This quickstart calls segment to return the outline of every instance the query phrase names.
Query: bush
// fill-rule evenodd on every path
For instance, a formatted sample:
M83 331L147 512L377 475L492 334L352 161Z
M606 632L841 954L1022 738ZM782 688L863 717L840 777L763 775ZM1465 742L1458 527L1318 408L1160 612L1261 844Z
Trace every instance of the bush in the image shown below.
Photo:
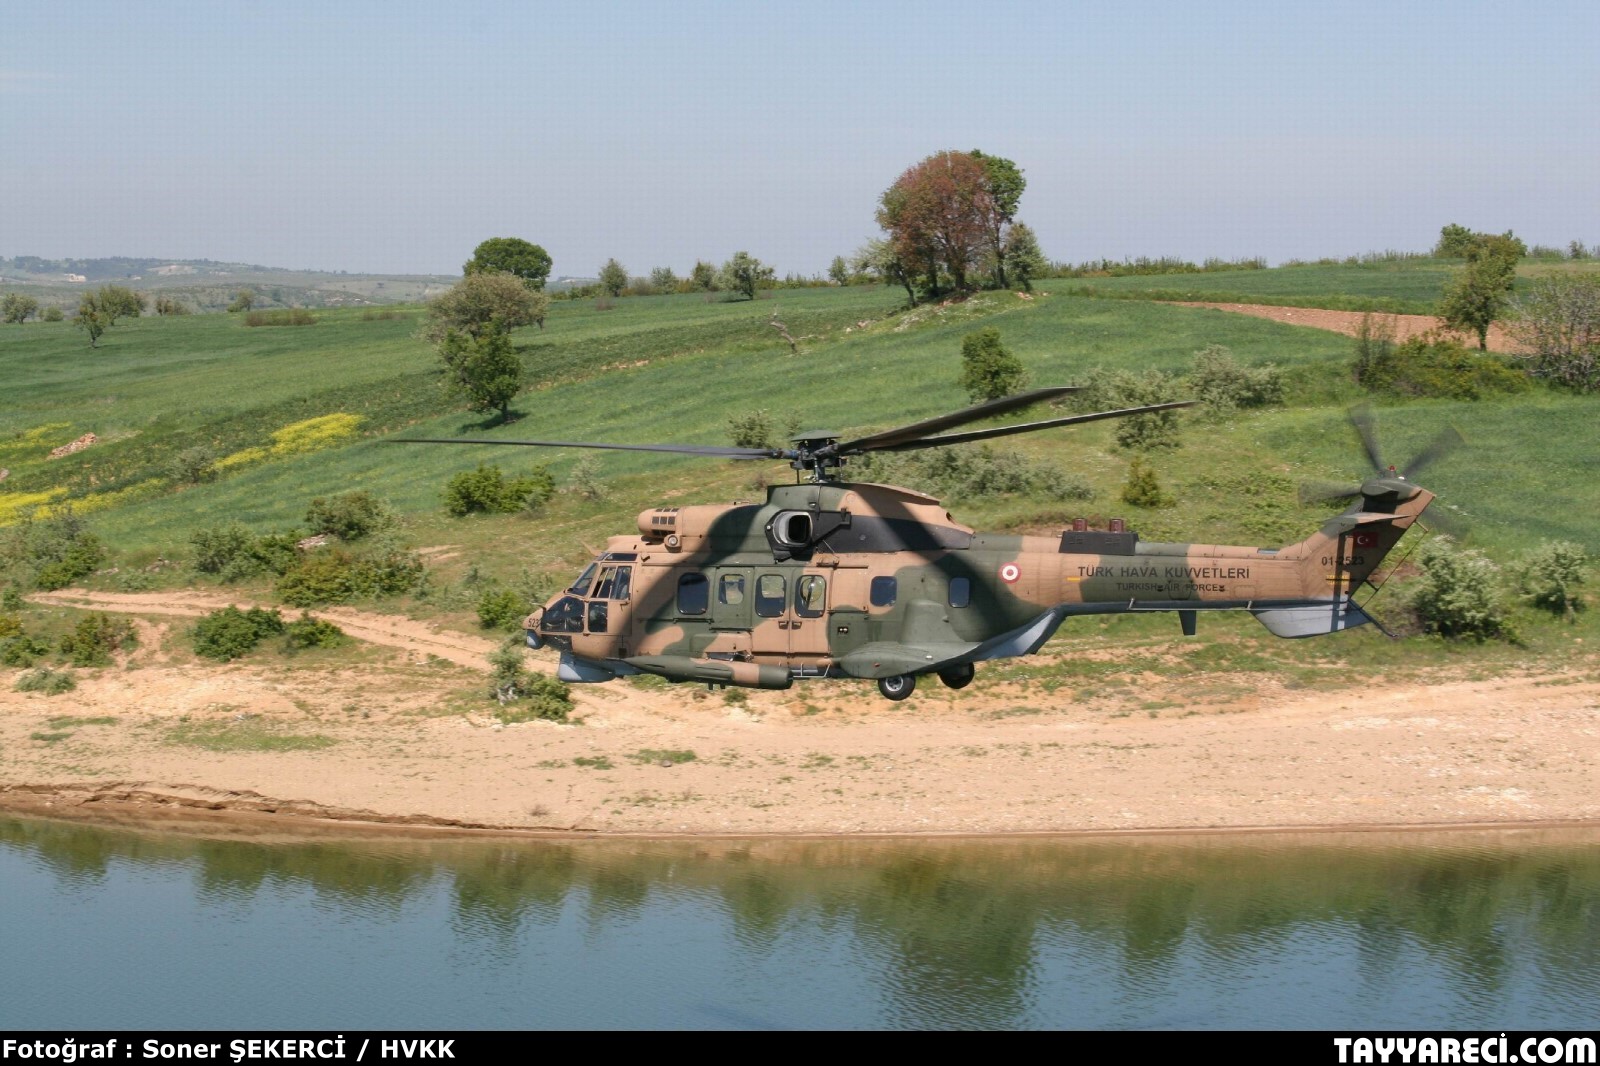
M1535 606L1572 619L1584 606L1581 591L1588 562L1587 552L1582 546L1571 542L1558 541L1543 543L1524 557L1518 570L1518 582L1521 591L1529 596Z
M728 419L729 432L734 446L752 448L771 448L776 446L774 438L774 426L771 415L763 408L740 415L733 416Z
M349 639L339 627L332 623L314 618L307 613L302 613L300 618L285 625L284 630L286 647L291 650L315 648L331 648L345 644Z
M398 595L416 588L424 570L420 557L394 541L380 541L359 555L335 548L325 548L301 557L296 565L285 572L276 584L276 592L288 604L301 608L330 603L343 603L360 596Z
M205 616L198 621L192 631L195 652L200 656L222 662L230 661L247 653L266 637L282 634L286 628L279 611L253 608L245 612L230 606Z
M608 494L607 487L599 475L600 462L599 457L591 453L587 453L576 462L570 472L564 491L592 501L604 500Z
M461 517L474 513L515 513L524 509L535 509L553 496L555 489L554 480L547 467L539 465L525 475L508 479L497 465L480 463L476 470L463 472L451 478L444 491L446 509L452 516Z
M482 628L511 630L519 627L521 621L529 612L531 607L521 595L511 589L491 590L484 591L476 608Z
M1088 374L1087 386L1074 397L1074 406L1087 410L1116 410L1172 402L1180 399L1177 379L1172 375L1152 369L1139 374L1130 371L1096 368ZM1180 447L1179 426L1176 409L1142 414L1118 419L1114 433L1115 442L1125 449L1145 450Z
M328 498L317 498L312 501L306 516L306 524L313 534L334 536L346 541L352 541L395 525L395 515L387 506L369 491L359 490Z
M245 317L245 324L250 327L273 326L303 326L315 324L317 320L309 311L302 309L286 309L267 311L249 311Z
M1001 342L998 330L992 327L965 334L962 343L962 372L961 385L974 403L1000 398L1020 391L1028 381L1028 375L1020 360L1006 349Z
M9 529L0 543L0 562L18 584L48 591L64 587L92 573L105 561L107 551L69 507L63 507L41 522L28 513Z
M1283 404L1285 390L1283 372L1271 363L1253 367L1240 365L1226 346L1213 344L1195 353L1193 367L1188 378L1190 388L1196 398L1202 401L1213 417L1224 417L1238 410Z
M488 657L492 667L489 697L501 704L497 716L507 724L535 719L566 721L571 708L571 697L565 684L555 678L527 671L523 666L524 654L520 641L512 640Z
M1475 400L1491 395L1526 391L1530 386L1529 379L1499 356L1467 349L1458 339L1432 331L1415 336L1396 346L1364 355L1358 341L1357 360L1354 370L1359 383L1367 390L1409 396Z
M60 322L64 320L64 312L60 307L54 306L46 307L42 314L42 320L46 322Z
M1482 641L1489 638L1517 640L1500 587L1500 569L1481 552L1460 549L1449 537L1439 536L1425 543L1417 554L1422 573L1410 596L1411 606L1425 630L1450 638L1461 638Z
M214 465L219 457L215 449L206 445L198 445L182 450L173 457L167 468L169 477L175 482L182 484L197 484L214 479L217 472Z
M90 667L110 665L112 652L137 647L137 635L132 622L124 618L113 619L105 613L96 613L83 618L72 632L62 637L58 648L75 666Z
M1121 499L1128 504L1144 508L1162 508L1172 506L1175 501L1163 491L1154 468L1145 463L1141 457L1136 456L1130 465L1128 477L1121 493Z
M76 685L73 675L68 671L56 671L46 667L39 667L20 676L14 686L17 691L28 692L39 692L47 696L60 694L74 689Z
M263 572L282 574L294 566L298 558L294 538L288 534L269 534L258 537L240 522L233 522L226 525L196 530L191 534L190 541L196 570L217 575L226 581L242 580Z
M1528 373L1577 392L1600 391L1600 274L1558 274L1537 279L1526 296L1512 300L1510 331L1521 349L1520 357L1528 362Z
M18 634L0 641L0 665L22 668L31 666L41 658L49 654L51 650L50 644L40 639L30 637L23 633Z

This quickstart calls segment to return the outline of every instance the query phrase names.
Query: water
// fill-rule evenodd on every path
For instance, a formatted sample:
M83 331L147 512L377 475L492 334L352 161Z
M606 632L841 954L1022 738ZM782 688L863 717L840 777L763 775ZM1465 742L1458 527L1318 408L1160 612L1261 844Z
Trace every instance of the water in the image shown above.
M368 1029L591 1028L1594 1028L1600 1010L1600 830L1326 835L1322 834L968 842L826 840L741 842L296 840L220 839L0 818L0 1028Z

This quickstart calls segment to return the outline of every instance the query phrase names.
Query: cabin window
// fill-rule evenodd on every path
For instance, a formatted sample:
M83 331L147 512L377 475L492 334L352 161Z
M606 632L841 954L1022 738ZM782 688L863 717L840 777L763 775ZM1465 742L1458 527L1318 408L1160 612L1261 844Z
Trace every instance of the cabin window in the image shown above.
M759 617L772 618L783 616L785 608L786 582L782 575L774 574L764 574L758 578L756 586L756 612Z
M587 616L588 620L588 633L593 634L601 634L607 632L608 614L608 603L603 600L596 600L588 604Z
M591 598L623 600L628 598L632 567L622 566L602 566L599 571Z
M719 577L718 594L719 603L726 605L739 605L744 602L746 578L741 574L726 574Z
M568 596L559 600L546 611L540 623L541 630L548 632L561 633L565 632L570 633L581 632L583 627L583 602L576 597Z
M890 576L881 576L872 578L870 589L870 602L873 607L885 607L892 606L897 600L897 578Z
M963 608L969 606L971 599L971 583L969 578L963 577L951 578L949 585L949 606L956 608Z
M816 618L823 614L826 603L826 578L820 575L805 575L796 582L795 603L795 610L798 616L806 618Z
M567 591L579 596L587 595L589 589L599 565L592 562Z
M687 573L680 576L677 594L677 609L679 614L688 615L702 615L706 613L709 597L709 583L705 575L700 573Z

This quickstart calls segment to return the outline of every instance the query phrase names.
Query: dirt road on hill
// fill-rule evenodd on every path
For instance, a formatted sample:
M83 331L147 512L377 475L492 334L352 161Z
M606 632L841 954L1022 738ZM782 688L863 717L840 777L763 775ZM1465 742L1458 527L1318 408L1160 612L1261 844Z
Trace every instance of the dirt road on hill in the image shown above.
M226 665L200 664L188 652L181 621L228 604L229 596L210 592L112 594L68 591L38 597L44 603L131 613L139 622L142 645L113 668L79 672L76 690L54 697L14 691L15 670L0 669L0 808L59 816L146 821L198 816L231 825L262 821L286 829L332 824L520 831L677 834L995 833L1600 822L1600 657L1575 640L1561 671L1487 677L1405 670L1402 647L1384 682L1327 675L1190 672L1182 642L1140 646L1170 669L1062 673L1048 683L989 667L961 694L927 683L906 703L889 704L864 682L817 682L786 692L713 692L690 686L575 686L575 723L500 724L481 692L491 640L391 616L340 608L318 612L370 645L359 657L261 653ZM1116 662L1091 627L1071 627L1046 650L1062 662ZM197 732L240 743L195 745Z
M1179 301L1173 301L1181 306L1207 308L1259 317L1290 324L1338 332L1351 336L1355 336L1365 313L1267 305ZM1434 316L1373 313L1373 319L1390 321L1395 329L1395 340L1401 341L1440 326L1440 320ZM1515 350L1513 341L1499 325L1493 325L1489 330L1487 340L1489 351L1509 353ZM1463 340L1470 347L1476 347L1476 337L1468 337Z

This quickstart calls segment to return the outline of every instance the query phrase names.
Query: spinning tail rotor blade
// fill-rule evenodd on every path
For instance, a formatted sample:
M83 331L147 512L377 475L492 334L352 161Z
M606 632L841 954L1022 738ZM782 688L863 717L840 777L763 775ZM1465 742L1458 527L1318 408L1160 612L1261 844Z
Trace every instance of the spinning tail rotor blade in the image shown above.
M1339 500L1349 500L1361 494L1361 486L1344 483L1322 482L1303 483L1299 488L1298 497L1302 505Z
M1446 427L1419 453L1404 466L1403 475L1407 480L1413 480L1436 461L1444 457L1464 443L1464 439L1460 433L1452 427Z
M1349 414L1349 420L1356 431L1374 471L1381 476L1387 473L1387 467L1383 460L1378 443L1375 423L1371 408L1365 405L1352 408Z

